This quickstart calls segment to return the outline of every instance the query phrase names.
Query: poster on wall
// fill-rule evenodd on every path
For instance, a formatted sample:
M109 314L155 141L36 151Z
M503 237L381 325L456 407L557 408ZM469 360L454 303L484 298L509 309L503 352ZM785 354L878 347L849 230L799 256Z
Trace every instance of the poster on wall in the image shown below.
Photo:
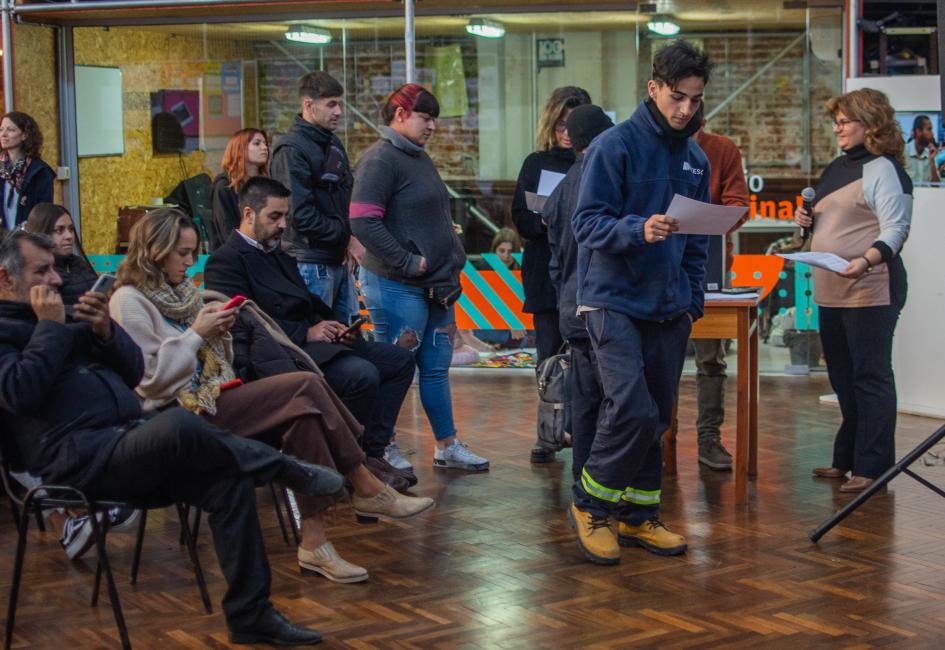
M152 122L152 146L154 154L173 153L189 153L199 149L200 121L200 92L190 90L161 90L150 94Z
M222 63L210 63L205 66L202 78L201 106L202 108L201 149L208 151L223 150L232 135L242 128L242 79L241 64L237 62L226 62Z
M468 98L461 46L457 44L438 47L428 47L425 51L425 67L433 73L433 92L440 104L440 117L459 117L465 115L469 109Z

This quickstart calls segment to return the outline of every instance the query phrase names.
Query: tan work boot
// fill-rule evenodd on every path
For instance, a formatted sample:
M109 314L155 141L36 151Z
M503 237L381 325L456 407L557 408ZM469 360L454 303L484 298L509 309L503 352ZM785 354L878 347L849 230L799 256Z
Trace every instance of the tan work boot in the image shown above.
M657 517L652 517L636 527L620 521L618 528L618 541L621 546L640 546L653 553L661 555L676 555L684 553L687 549L686 539L681 535L670 532Z
M609 565L618 564L620 557L620 550L616 536L606 517L600 517L578 509L576 505L572 503L568 512L569 521L577 533L577 539L579 547L587 560L596 564Z
M310 573L317 573L332 581L340 583L354 583L368 580L368 573L366 569L346 561L340 557L330 541L326 542L312 552L299 547L297 551L298 563L303 574Z
M370 523L378 519L401 520L413 517L434 507L436 502L430 497L414 497L401 494L386 484L376 496L368 497L352 496L352 502L359 522Z

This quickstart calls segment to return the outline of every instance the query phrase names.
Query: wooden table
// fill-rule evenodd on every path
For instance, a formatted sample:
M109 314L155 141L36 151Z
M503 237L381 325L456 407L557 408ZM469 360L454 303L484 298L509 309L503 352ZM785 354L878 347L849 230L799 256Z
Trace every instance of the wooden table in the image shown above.
M748 480L757 477L757 431L759 389L758 370L758 299L744 300L706 301L704 317L694 324L691 339L735 339L737 350L737 378L736 443L733 468L735 479L735 505L745 505L748 500ZM671 476L676 476L676 438L678 427L674 412L673 425L664 434L664 474Z

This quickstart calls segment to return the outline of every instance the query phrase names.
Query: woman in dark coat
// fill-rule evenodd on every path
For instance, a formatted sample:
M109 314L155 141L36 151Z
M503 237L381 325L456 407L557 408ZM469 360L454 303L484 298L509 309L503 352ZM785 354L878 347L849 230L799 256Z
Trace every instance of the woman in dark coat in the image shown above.
M533 314L538 363L557 353L563 342L558 326L559 320L556 295L549 276L550 251L546 228L539 213L528 210L525 193L537 191L542 170L565 174L576 160L566 128L566 120L575 107L592 102L588 92L578 87L568 86L555 89L545 106L538 125L537 150L526 157L520 172L512 203L512 219L519 234L525 241L522 259L522 277L525 296L523 312ZM531 453L532 462L549 462L554 459L555 451L536 444Z
M227 144L221 164L223 172L214 179L212 190L212 220L208 231L211 252L224 243L233 231L239 227L241 216L238 206L237 193L246 181L253 176L268 176L269 148L268 137L264 131L254 128L247 128L236 132Z
M78 237L72 217L63 206L51 203L40 203L33 208L24 226L28 231L46 235L51 238L54 244L54 268L63 281L60 291L64 304L69 305L75 304L80 296L89 291L97 278L97 274L85 254Z
M0 200L3 208L0 230L12 230L25 221L36 204L53 201L53 184L55 174L51 167L41 160L40 155L43 139L42 134L35 120L27 114L13 111L5 114L0 120Z

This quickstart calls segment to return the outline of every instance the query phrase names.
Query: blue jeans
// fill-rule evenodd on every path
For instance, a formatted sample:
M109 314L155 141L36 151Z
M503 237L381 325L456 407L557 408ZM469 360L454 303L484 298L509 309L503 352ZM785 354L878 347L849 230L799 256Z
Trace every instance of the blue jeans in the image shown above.
M449 369L452 356L452 347L449 331L454 322L453 309L445 309L426 300L423 288L405 284L376 275L361 268L361 289L374 326L377 340L398 344L414 351L419 371L419 384L421 401L437 440L443 440L455 434L449 379Z
M299 262L298 267L301 275L309 291L319 297L323 302L334 310L336 320L347 325L359 312L357 293L353 277L345 265L336 266L314 263L305 263Z

